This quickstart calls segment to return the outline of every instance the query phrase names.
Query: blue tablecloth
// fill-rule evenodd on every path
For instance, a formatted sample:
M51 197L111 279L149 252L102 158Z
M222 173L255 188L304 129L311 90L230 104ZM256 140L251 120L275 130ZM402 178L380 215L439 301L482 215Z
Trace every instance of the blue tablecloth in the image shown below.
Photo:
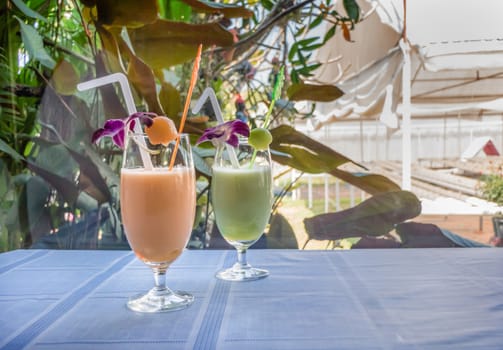
M214 278L215 271L234 262L234 251L185 251L168 272L168 286L191 291L196 299L193 305L182 311L160 314L137 314L125 308L127 297L152 287L153 279L151 272L128 251L83 251L21 250L0 254L0 349L37 349L56 350L79 349L349 349L503 349L503 249L474 248L454 249L411 249L332 251L252 250L248 253L251 264L269 269L271 274L267 279L243 283L224 282Z

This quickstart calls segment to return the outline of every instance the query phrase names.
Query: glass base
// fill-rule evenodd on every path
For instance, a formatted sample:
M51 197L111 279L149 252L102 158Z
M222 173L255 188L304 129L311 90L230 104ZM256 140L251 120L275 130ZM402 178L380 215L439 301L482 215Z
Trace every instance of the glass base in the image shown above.
M217 272L216 277L222 280L231 281L241 282L250 281L261 279L267 277L270 273L266 270L262 269L254 268L249 265L242 266L237 262L233 267Z
M174 292L167 288L160 290L154 288L145 294L141 294L130 298L127 303L127 307L132 310L137 312L148 313L169 312L184 309L193 303L194 297L189 292L179 291Z

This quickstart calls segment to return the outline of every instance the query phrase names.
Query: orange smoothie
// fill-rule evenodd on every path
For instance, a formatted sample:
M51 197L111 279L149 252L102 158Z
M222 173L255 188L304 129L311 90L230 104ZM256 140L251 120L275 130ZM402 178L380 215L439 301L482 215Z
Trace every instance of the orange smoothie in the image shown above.
M171 263L181 254L187 243L190 236L194 220L196 199L195 186L195 174L193 169L175 167L170 171L165 168L152 170L138 169L122 169L120 193L122 219L129 244L137 256L142 260L150 262L164 262Z

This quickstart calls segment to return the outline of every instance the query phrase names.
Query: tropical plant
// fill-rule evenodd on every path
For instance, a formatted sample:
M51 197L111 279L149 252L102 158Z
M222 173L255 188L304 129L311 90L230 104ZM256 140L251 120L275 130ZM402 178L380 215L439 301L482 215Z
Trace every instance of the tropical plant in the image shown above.
M482 187L482 191L484 198L499 205L503 205L503 176L499 174L491 174L482 177L483 184Z
M340 169L341 165L353 161L292 128L295 119L310 117L297 112L292 102L299 100L326 101L338 98L343 93L334 86L313 85L307 81L320 65L312 55L340 29L348 41L352 27L360 21L360 10L355 0L343 0L343 11L337 11L333 1L250 0L231 3L193 0L79 0L8 0L0 6L0 40L5 51L0 52L0 108L0 170L3 176L0 185L0 216L1 250L34 246L99 248L125 246L118 214L117 192L121 153L110 143L104 142L97 147L90 142L92 132L110 118L128 116L122 96L114 86L104 86L95 91L77 92L76 86L78 82L117 72L126 74L132 88L137 108L169 116L178 124L186 93L192 60L199 44L203 44L204 52L195 97L207 87L214 88L228 118L244 115L252 125L261 124L265 110L271 105L271 90L282 66L287 68L287 88L275 104L271 131L274 138L271 148L276 162L310 173L329 173L365 190L372 195L400 189L385 177L364 172L352 173ZM203 158L212 156L210 150L195 147L194 151L200 180L200 205L207 204L209 169ZM214 112L208 106L200 116L190 115L184 131L193 134L193 141L211 124ZM312 32L323 24L328 26L323 37ZM82 246L80 237L92 237Z

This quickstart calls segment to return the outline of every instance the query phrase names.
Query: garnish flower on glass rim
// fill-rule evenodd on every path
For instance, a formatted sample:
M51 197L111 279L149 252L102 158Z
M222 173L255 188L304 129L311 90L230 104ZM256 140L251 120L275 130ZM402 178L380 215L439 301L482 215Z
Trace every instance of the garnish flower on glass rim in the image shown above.
M238 134L247 138L250 134L250 130L248 124L240 120L236 119L237 120L228 121L224 123L211 128L206 129L203 134L198 140L196 144L199 144L206 141L211 141L214 146L218 148L222 146L226 143L234 147L238 147L239 141Z
M126 130L134 131L135 126L137 119L146 127L145 131L152 144L167 144L177 137L177 131L172 119L149 112L136 112L124 119L110 119L106 121L103 127L95 131L92 136L92 142L95 143L105 136L111 137L115 145L124 150Z
M136 123L136 119L140 119L140 122L143 122L146 126L152 125L153 119L156 115L155 113L143 112L138 112L132 114L124 119L110 119L106 121L103 127L97 130L93 133L91 141L94 143L98 142L102 138L107 136L111 137L115 145L123 149L124 145L126 129L129 128L129 131L133 131Z

